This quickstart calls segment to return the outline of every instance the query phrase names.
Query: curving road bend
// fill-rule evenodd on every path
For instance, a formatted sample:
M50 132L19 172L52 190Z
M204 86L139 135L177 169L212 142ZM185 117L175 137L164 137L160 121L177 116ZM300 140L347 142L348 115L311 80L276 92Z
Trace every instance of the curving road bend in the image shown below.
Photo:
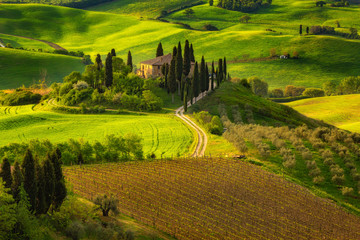
M198 138L198 142L193 154L192 153L192 157L199 157L204 156L208 140L206 133L195 123L190 119L184 115L184 105L176 110L175 115L181 119L186 124L192 128L197 132ZM188 107L191 106L190 101L188 103ZM197 99L200 100L200 98Z

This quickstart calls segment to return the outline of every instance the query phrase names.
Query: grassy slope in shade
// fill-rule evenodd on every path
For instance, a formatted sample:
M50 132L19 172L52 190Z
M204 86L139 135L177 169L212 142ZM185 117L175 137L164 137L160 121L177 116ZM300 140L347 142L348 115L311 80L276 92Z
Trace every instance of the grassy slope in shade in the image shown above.
M0 48L0 89L16 88L23 85L28 86L39 81L40 77L40 72L43 68L47 70L47 83L58 81L62 81L63 77L74 71L83 71L85 67L82 63L80 58L78 58L67 56L44 53L33 52L21 50L9 49Z
M309 117L315 118L326 122L334 125L340 128L356 132L360 132L360 115L359 111L360 105L360 94L354 95L347 95L326 97L307 99L292 102L285 104L304 114Z
M197 60L204 54L208 61L226 56L229 62L236 57L242 58L247 53L251 58L255 58L268 56L270 48L276 48L280 54L286 51L292 53L295 49L300 53L301 59L297 60L244 63L229 65L231 76L248 77L258 75L269 82L270 88L281 87L291 84L309 86L319 86L328 79L338 81L347 76L356 74L360 71L360 67L354 64L360 51L360 41L328 36L298 36L298 29L300 24L307 26L324 24L334 26L335 20L339 20L343 28L337 30L348 31L349 27L359 25L358 16L360 12L360 7L342 8L315 8L313 1L295 1L286 0L274 2L273 6L251 15L252 19L249 24L241 24L237 20L243 13L224 10L204 5L193 7L196 16L188 21L196 27L200 27L206 23L213 23L223 30L216 32L196 31L186 30L177 25L153 21L140 21L134 16L95 12L51 6L29 4L25 5L12 5L4 4L0 6L0 32L33 37L54 42L70 50L81 50L93 56L99 52L104 55L112 48L116 49L119 56L126 58L127 51L131 49L136 66L141 61L154 57L158 42L162 41L165 53L170 52L172 48L180 40L188 39L194 44ZM168 16L169 20L186 22L181 11ZM277 32L264 31L269 28Z
M78 139L82 138L92 142L96 140L101 141L105 135L112 134L120 134L133 133L138 134L143 138L144 154L154 152L158 158L164 151L164 156L169 157L187 153L192 142L192 132L174 116L161 114L127 115L110 115L106 114L96 115L87 115L63 114L39 110L33 111L31 106L21 106L17 107L0 107L0 130L6 138L0 139L0 146L4 146L10 142L24 142L33 139L48 139L53 142L60 142L67 141L69 138Z

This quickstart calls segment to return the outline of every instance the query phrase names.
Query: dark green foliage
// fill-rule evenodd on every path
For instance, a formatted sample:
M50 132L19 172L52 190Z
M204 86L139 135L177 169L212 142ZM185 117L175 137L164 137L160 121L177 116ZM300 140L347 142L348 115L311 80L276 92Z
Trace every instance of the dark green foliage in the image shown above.
M113 70L112 57L113 57L111 53L108 53L106 60L105 71L105 85L106 87L110 87L113 83Z
M194 53L193 46L191 43L190 48L190 58L191 62L195 62L195 58Z
M199 71L198 64L199 63L195 62L194 73L194 75L192 79L192 88L193 94L195 98L199 96L200 86Z
M177 84L176 83L176 56L173 55L170 66L169 73L169 79L168 77L169 85L169 91L172 95L172 102L174 102L174 94L176 91ZM174 49L176 49L175 46Z
M324 90L317 88L308 88L303 92L303 96L310 97L321 97L325 96L325 94Z
M213 134L217 135L221 135L223 131L223 126L219 117L217 116L213 116L207 112L203 111L202 111L198 113L194 113L193 115L197 122L198 122L208 131Z
M48 154L45 161L44 160L43 168L44 178L46 181L45 180L44 191L45 202L44 211L46 212L48 211L50 207L54 196L55 184L55 179L54 168L52 163L50 154Z
M224 57L223 64L224 79L226 80L227 78L226 77L228 74L227 70L227 66L226 57Z
M215 71L216 81L216 88L219 88L220 86L220 78L219 67L217 67Z
M109 197L106 195L103 196L97 196L94 202L102 212L103 214L103 216L109 216L109 212L112 211L116 216L119 212L117 206L119 201L113 196L112 195Z
M218 70L219 82L221 83L223 81L224 77L223 60L221 59L219 59L218 64L219 72Z
M12 185L12 181L11 166L9 160L7 158L3 158L3 160L1 166L0 173L0 177L4 182L4 187L10 189Z
M84 161L82 153L80 152L77 157L77 161L80 166L84 163Z
M299 33L301 36L302 34L302 30L303 26L301 25L300 24Z
M67 194L66 188L61 166L61 153L59 149L58 148L50 155L51 157L51 161L53 165L54 169L55 183L54 195L52 204L55 210L59 208L61 205Z
M156 55L156 57L163 56L164 55L163 50L163 48L161 42L158 44Z
M264 81L256 77L253 77L248 79L249 84L251 87L253 93L259 96L266 97L268 94L268 84Z
M191 61L189 41L187 39L185 42L184 54L183 69L183 74L187 77L189 75L191 67Z
M326 3L325 1L316 1L316 6L318 7L322 7L327 4Z
M172 57L175 58L177 54L177 49L175 46L173 49Z
M184 92L184 100L183 98L184 104L184 112L187 112L187 108L188 100L187 95L188 89L188 85L186 82L185 87L186 90Z
M306 33L309 34L309 27L306 27Z
M200 90L201 92L205 92L206 90L206 80L207 78L206 73L205 60L203 55L202 57L200 67Z
M181 44L179 41L178 45L176 57L176 79L180 84L181 80L183 71L183 64L182 49Z
M214 61L212 61L211 77L211 90L214 90L214 78L215 72Z
M98 54L97 55L95 62L97 69L99 72L101 70L103 66L101 58L101 56L102 55Z
M129 49L128 53L127 62L127 66L129 66L131 70L132 73L133 69L133 65L131 52Z
M30 210L33 210L32 211L36 209L37 186L36 179L35 165L35 161L32 154L30 150L28 149L25 154L22 165L22 169L24 178L24 189L26 192L28 196L30 205L31 205Z
M205 77L205 91L209 91L209 71L208 66L206 63L206 67L205 74L206 72Z
M213 6L214 0L209 0L209 6Z
M21 170L20 165L18 161L16 161L14 165L13 176L13 180L12 185L11 187L13 196L16 201L18 201L19 200L18 195L20 190L19 189L23 182L23 176Z
M29 91L20 89L18 90L17 90L12 93L6 94L5 96L0 102L3 105L10 106L25 105L32 104L36 104L40 102L42 96L39 94L35 94Z
M203 27L204 30L211 31L218 31L219 30L216 26L209 24L205 24Z
M267 6L271 5L272 1L267 1L249 0L219 0L217 6L223 8L230 10L240 11L245 12L252 12L257 10L262 7L269 7Z
M111 51L111 55L114 57L116 57L116 53L115 49L112 49Z
M46 207L45 194L45 182L49 180L45 179L43 168L39 165L38 161L36 161L36 168L35 166L36 172L36 180L37 186L36 213L39 214L45 214L47 211Z

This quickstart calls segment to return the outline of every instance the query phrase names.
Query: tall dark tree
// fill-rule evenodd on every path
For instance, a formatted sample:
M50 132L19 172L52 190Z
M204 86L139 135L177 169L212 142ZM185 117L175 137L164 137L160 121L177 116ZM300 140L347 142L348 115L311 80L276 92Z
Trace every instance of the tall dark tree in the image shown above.
M158 44L156 55L156 57L163 56L164 55L163 48L161 42Z
M96 61L95 61L98 72L99 71L102 69L103 65L102 63L101 56L100 54L97 54Z
M44 178L46 179L44 188L45 198L45 212L47 212L48 211L50 207L54 196L55 184L55 179L54 168L52 163L50 154L48 154L45 161L43 165Z
M211 90L214 90L214 76L215 72L214 61L212 61L212 65L211 78Z
M227 78L226 77L228 73L227 72L227 68L226 57L224 57L223 64L224 79L226 80Z
M176 56L174 57L173 55L171 62L169 72L168 83L169 87L169 91L172 95L172 103L174 103L174 95L176 91L176 85L177 87L176 78Z
M218 64L219 71L218 72L220 82L222 82L224 74L223 69L223 63L222 59L219 59Z
M299 32L300 35L302 35L302 27L304 26L300 25Z
M196 99L199 95L200 84L199 77L199 71L198 64L199 63L195 62L194 72L192 80L192 87L193 97L195 97L195 102L196 100Z
M193 46L191 43L190 48L190 58L191 62L195 62L195 58L194 53Z
M182 80L183 67L183 63L182 50L181 44L179 41L178 45L176 57L176 79L178 83L178 87L179 95L181 95L181 91L183 83Z
M191 69L191 62L190 49L189 42L187 39L185 42L184 54L183 69L183 73L185 76L186 78L189 74Z
M24 178L24 189L28 195L29 201L29 202L31 206L30 210L32 211L36 209L37 188L36 178L35 167L35 161L31 152L28 148L27 150L24 157L22 165L22 169Z
M205 87L205 91L209 91L209 71L207 63L206 66L206 78Z
M176 57L177 53L177 49L175 46L173 49L172 57Z
M200 89L201 93L205 92L206 90L206 69L204 56L202 56L200 67Z
M3 179L5 188L11 189L13 178L12 180L11 167L9 160L5 157L2 162L0 172L0 177Z
M19 189L23 182L23 176L21 170L20 165L18 161L16 161L14 165L13 176L13 180L11 190L12 188L12 193L15 200L18 201L19 199L18 197L20 189L19 191Z
M35 161L36 175L37 190L36 209L36 213L38 214L42 214L46 213L45 191L45 181L48 181L45 178L44 174L43 169L37 161Z
M215 72L216 78L216 84L217 82L216 88L219 88L220 86L220 80L221 82L220 76L221 74L219 72L219 67L217 67Z
M306 33L309 34L309 27L306 27Z
M112 57L113 57L111 53L108 53L106 60L105 71L105 86L108 88L112 86L113 82L113 70Z
M133 70L133 65L131 52L129 49L128 53L127 62L127 66L130 66L131 73Z
M116 57L116 52L114 48L111 50L111 55L114 57Z
M64 179L61 166L61 153L60 155L58 149L51 154L51 161L53 165L54 169L55 180L55 184L54 195L52 204L53 204L54 209L58 209L61 205L66 196L67 193Z
M187 108L188 100L187 94L188 90L187 92L188 85L186 82L185 86L184 97L183 96L184 106L184 112L187 112Z

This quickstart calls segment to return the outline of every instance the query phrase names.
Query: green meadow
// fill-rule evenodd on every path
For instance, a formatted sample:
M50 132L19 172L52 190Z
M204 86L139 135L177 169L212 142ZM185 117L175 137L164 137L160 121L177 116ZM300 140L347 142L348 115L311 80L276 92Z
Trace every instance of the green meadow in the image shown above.
M180 22L188 24L196 30L184 29L181 25L151 20L143 20L138 16L154 16L162 9L171 9L179 7L181 1L156 1L151 3L145 0L136 2L130 1L115 1L94 7L89 11L53 6L31 4L21 5L1 4L0 9L0 33L32 37L56 43L69 50L75 51L80 50L93 57L98 53L105 55L111 48L115 48L119 56L125 58L128 50L132 51L134 64L138 66L140 62L154 57L157 44L162 41L165 53L171 52L172 48L180 40L188 39L193 43L197 60L204 54L208 62L226 55L229 62L229 70L232 77L243 77L258 76L269 82L270 88L283 87L289 84L307 86L320 86L324 82L328 80L338 81L350 75L357 75L360 67L354 63L360 50L360 41L330 36L299 36L299 26L325 25L334 26L337 19L341 25L338 31L348 31L348 27L356 27L360 24L359 19L360 8L356 5L348 8L315 7L313 0L297 1L275 1L271 7L249 14L252 18L248 24L240 23L239 19L244 13L226 10L210 6L205 4L193 7L195 14L189 17L185 16L184 11L178 11L168 15L165 19L172 22ZM259 58L268 57L271 48L277 49L277 54L299 52L301 58L297 60L282 60L246 62L233 63L234 60L242 60L246 58ZM206 24L216 25L221 31L205 31L201 28ZM62 78L59 73L53 80L57 81ZM22 45L31 47L32 42L28 44L22 43ZM39 66L31 65L37 72ZM270 28L274 31L265 31ZM152 7L158 11L153 12Z
M26 142L32 139L48 139L52 142L56 143L66 141L70 138L78 140L83 139L92 142L96 140L101 141L106 135L113 134L121 134L134 133L139 135L143 138L144 154L155 153L157 157L161 157L162 152L164 157L168 157L180 155L188 153L192 143L193 137L193 133L179 120L174 115L156 114L126 114L122 115L112 114L88 115L66 114L45 111L41 108L35 107L31 105L26 106L6 107L0 107L0 129L2 134L7 137L0 140L0 146L15 142Z
M360 106L360 94L356 94L350 95L335 96L315 98L300 100L285 104L292 107L296 110L305 115L312 118L319 119L343 129L355 132L360 132L360 114L359 110Z

